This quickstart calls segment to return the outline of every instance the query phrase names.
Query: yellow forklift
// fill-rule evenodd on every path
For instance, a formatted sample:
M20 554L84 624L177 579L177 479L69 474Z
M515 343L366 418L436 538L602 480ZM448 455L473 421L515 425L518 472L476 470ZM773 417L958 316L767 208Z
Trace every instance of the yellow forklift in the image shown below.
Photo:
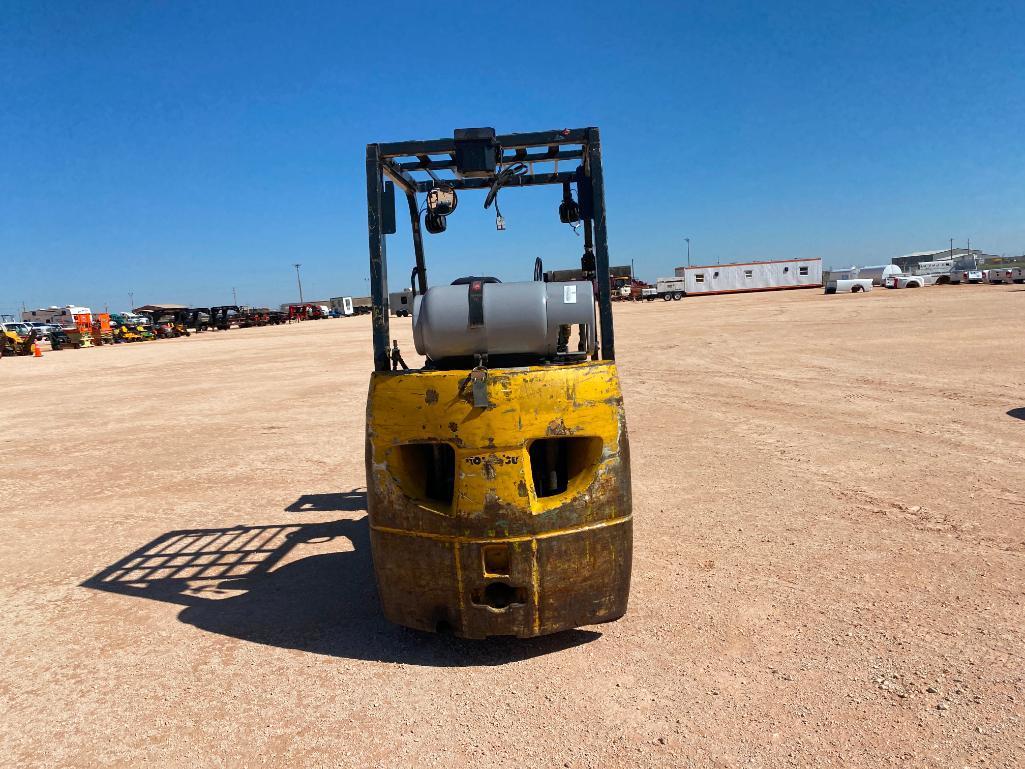
M632 558L632 508L627 431L615 357L600 141L596 127L498 136L492 128L458 129L451 138L367 145L368 207L374 360L367 405L366 464L371 548L382 607L387 619L408 627L472 638L499 636L531 637L619 619L627 610ZM493 276L467 276L447 285L428 286L422 230L440 236L458 205L458 194L483 192L485 210L494 206L497 230L505 228L498 197L510 189L554 185L560 220L584 236L578 281L545 282L540 258L535 261L532 281L502 282ZM385 239L396 231L395 188L406 194L413 242L413 340L424 366L408 370L391 332Z

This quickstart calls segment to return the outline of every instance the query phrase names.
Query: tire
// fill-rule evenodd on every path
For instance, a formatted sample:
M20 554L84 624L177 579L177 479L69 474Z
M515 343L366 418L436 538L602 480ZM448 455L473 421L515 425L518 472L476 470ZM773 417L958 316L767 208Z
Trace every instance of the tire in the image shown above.
M677 292L672 295L672 299L675 301L679 301L683 297L682 293L678 292Z
M862 287L859 285L855 285L851 287L851 293L857 293L861 291L862 291Z
M672 300L672 295L670 294L665 294L662 296L663 300L667 302Z
M918 288L922 287L920 283L914 282L908 282L905 287L910 289L911 288Z

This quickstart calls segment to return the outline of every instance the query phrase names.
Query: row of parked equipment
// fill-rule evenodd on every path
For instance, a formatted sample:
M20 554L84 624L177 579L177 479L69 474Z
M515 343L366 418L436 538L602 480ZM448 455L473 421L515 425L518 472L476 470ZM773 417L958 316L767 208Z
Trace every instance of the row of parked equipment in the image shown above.
M135 312L111 313L93 313L89 308L70 305L23 312L23 321L16 321L13 316L0 316L0 355L39 355L38 343L49 343L51 350L74 349L111 344L129 343L190 336L194 333L281 324L329 317L319 305L296 304L283 311L238 306L141 308Z

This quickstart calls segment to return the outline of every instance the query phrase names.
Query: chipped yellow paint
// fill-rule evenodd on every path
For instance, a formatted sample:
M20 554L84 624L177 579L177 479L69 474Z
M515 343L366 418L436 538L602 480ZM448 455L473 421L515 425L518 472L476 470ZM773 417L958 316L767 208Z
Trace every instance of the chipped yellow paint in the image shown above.
M368 429L372 437L373 462L378 474L393 464L394 446L420 441L443 441L453 446L456 457L456 487L452 506L425 499L418 500L423 506L444 515L476 515L497 500L539 513L558 507L591 482L587 473L580 474L562 496L537 498L531 482L529 447L533 439L566 436L599 438L603 448L617 443L621 422L622 405L617 372L613 363L602 362L554 367L539 367L494 371L487 378L492 409L473 409L467 371L422 371L397 375L375 374L371 384L371 403L382 405L368 412ZM594 462L602 464L600 451Z

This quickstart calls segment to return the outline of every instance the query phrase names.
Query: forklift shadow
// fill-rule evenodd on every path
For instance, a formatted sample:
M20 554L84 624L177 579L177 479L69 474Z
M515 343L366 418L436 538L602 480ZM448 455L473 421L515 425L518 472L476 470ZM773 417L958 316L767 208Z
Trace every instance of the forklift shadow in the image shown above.
M1014 408L1006 412L1008 416L1021 420L1025 420L1025 407L1021 407L1019 408Z
M596 631L575 630L534 639L502 638L474 641L410 630L387 623L380 611L371 565L367 518L321 522L170 531L82 583L83 587L184 605L177 619L202 630L256 643L337 657L443 667L501 665L571 648L600 637ZM352 504L351 495L311 495L320 498L342 496L341 504ZM303 505L304 496L287 510Z

